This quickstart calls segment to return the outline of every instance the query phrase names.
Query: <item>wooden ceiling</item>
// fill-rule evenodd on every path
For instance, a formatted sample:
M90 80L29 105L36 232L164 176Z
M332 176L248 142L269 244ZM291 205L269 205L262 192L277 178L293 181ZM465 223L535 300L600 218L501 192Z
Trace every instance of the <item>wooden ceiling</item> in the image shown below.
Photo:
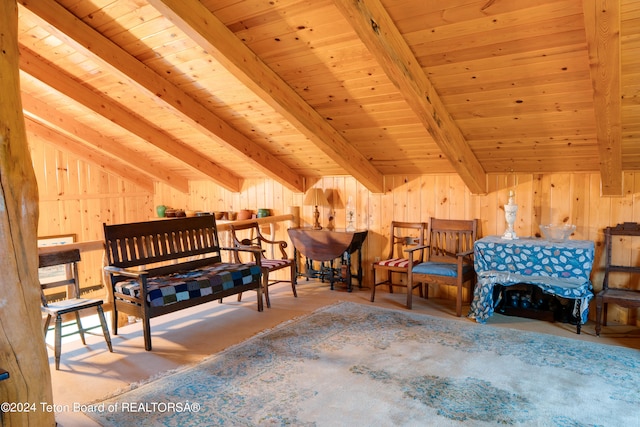
M295 191L304 192L313 180L323 176L352 175L372 192L384 192L384 175L457 172L473 194L486 192L487 174L510 172L545 173L575 171L600 171L603 195L622 194L622 171L640 170L640 0L482 0L18 0L21 88L29 139L39 137L149 189L158 180L187 193L189 180L210 180L232 191L240 191L244 179L268 176Z

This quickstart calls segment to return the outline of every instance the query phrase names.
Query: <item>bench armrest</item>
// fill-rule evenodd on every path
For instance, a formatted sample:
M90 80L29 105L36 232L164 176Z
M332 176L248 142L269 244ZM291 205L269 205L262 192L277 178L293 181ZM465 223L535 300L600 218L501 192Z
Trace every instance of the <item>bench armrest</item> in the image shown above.
M144 270L137 271L118 267L112 266L106 266L102 269L110 274L114 274L121 275L133 278L139 278L143 276L148 274L148 272Z

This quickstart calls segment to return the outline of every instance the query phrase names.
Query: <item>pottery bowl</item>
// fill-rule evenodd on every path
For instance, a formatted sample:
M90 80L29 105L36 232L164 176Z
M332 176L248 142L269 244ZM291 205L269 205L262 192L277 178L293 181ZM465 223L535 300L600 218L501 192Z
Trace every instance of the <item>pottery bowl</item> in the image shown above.
M250 210L241 210L237 215L237 220L247 220L252 218L253 212Z

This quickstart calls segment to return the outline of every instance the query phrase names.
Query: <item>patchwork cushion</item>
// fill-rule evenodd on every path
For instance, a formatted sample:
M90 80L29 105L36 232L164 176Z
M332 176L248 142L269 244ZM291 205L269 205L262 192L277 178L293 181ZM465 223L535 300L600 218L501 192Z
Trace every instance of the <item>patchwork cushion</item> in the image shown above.
M390 259L379 261L377 264L381 266L391 267L398 268L408 268L409 262L409 260L404 258L393 258L395 259Z
M257 265L244 264L221 263L191 271L179 272L166 276L148 278L147 285L147 302L152 307L159 307L182 301L213 294L239 286L245 285L254 281L260 284L261 270ZM134 278L116 284L115 288L117 292L140 299L140 285Z
M444 276L453 277L457 276L457 264L438 262L424 262L415 266L412 271L413 274L424 274ZM471 270L472 266L467 264L468 265L463 265L463 273L466 273Z

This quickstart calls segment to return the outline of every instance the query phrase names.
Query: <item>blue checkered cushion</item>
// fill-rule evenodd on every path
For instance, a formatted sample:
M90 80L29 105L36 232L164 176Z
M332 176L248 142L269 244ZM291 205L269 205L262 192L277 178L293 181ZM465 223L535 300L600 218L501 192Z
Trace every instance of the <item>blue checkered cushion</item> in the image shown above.
M151 307L158 307L207 295L211 295L238 286L245 285L253 281L260 283L261 270L258 266L247 264L220 263L215 265L191 271L175 273L171 275L149 278L147 285L148 294L147 301ZM115 287L116 292L140 299L140 284L132 279L117 283Z

